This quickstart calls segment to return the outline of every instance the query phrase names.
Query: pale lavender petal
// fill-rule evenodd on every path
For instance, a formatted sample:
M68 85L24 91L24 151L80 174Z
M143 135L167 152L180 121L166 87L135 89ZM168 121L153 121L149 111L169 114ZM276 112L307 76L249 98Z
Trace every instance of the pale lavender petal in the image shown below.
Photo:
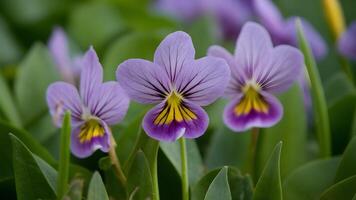
M101 124L104 128L105 132L103 136L99 137L93 137L90 141L82 143L80 141L79 136L81 127L84 123L81 124L77 126L73 127L71 135L71 144L70 142L71 151L75 156L79 158L83 158L87 157L91 155L97 150L99 149L104 152L108 152L110 148L110 138L111 134L112 134L110 129L106 124L105 122L101 121L100 122Z
M160 44L157 48L154 55L154 63L157 64L163 68L162 70L167 74L172 83L175 81L182 69L182 67L193 60L194 60L195 52L192 41L191 37L186 33L181 31L177 31L168 35Z
M328 49L325 41L321 35L318 32L308 21L304 19L299 17L301 21L306 38L311 47L313 54L316 58L316 59L320 59L324 57L327 53ZM286 22L286 29L291 38L290 39L290 44L294 46L298 46L298 41L295 21L296 21L297 17L290 17Z
M160 141L172 142L175 141L181 137L190 138L195 138L199 137L204 134L208 126L209 120L208 116L204 110L200 107L189 102L185 102L185 104L198 118L188 121L184 120L180 122L176 121L175 120L168 124L156 125L155 126L154 122L156 118L162 110L166 104L161 103L156 106L149 111L145 116L143 120L143 128L147 134L151 137Z
M91 114L99 118L109 125L115 124L121 121L125 116L128 109L129 103L129 99L127 95L117 82L111 81L105 83L101 85L98 91L96 101L94 107L88 108L91 110Z
M229 81L230 74L230 70L228 66L224 60L216 57L209 56L197 60L187 64L183 66L179 76L176 81L175 85L178 92L180 94L186 99L195 104L202 106L208 105L213 102L218 98L223 95L225 89Z
M338 49L341 54L351 59L356 59L356 22L353 22L346 32L344 32L339 40L338 45Z
M235 106L241 101L242 95L238 96L227 105L224 110L224 123L231 129L235 131L240 132L247 130L253 127L260 127L258 128L270 127L279 122L283 114L283 108L280 102L273 96L267 93L262 93L264 100L268 103L269 107L267 113L261 113L254 110L247 114L238 116L234 111Z
M49 50L57 68L59 72L63 78L66 82L74 83L75 82L75 78L71 68L72 68L72 62L70 56L67 37L65 33L62 28L58 27L56 27L53 32L49 40L48 44Z
M297 49L293 47L286 45L280 45L273 49L271 56L270 63L265 63L265 68L261 68L255 72L255 79L260 86L265 91L276 93L284 91L290 87L299 77L304 67L304 58L302 53Z
M151 62L141 59L130 59L120 64L116 72L117 81L119 82L121 87L126 91L130 98L140 103L158 103L164 100L166 96L170 93L170 83L169 79L167 75L161 67Z
M156 5L158 9L163 11L170 15L172 15L177 18L185 20L190 20L201 15L203 11L201 1L203 0L158 0Z
M82 69L80 79L80 95L85 106L90 108L94 106L94 102L96 102L96 98L101 98L97 96L97 91L101 84L102 84L103 78L103 70L96 53L92 46L90 48L86 53L82 61L83 68Z
M55 123L59 127L61 127L64 113L68 110L71 111L72 121L73 124L78 124L81 120L82 110L82 106L79 95L76 88L72 85L68 83L62 82L57 82L52 84L48 87L47 92L46 98L50 113Z
M237 63L235 68L239 68L242 70L237 71L237 73L242 72L244 73L239 77L245 77L249 80L255 79L256 72L263 71L264 68L266 68L266 64L270 62L271 53L273 49L272 41L268 33L265 28L258 24L252 22L248 22L243 28L237 41L236 49L235 54L236 63ZM231 77L233 78L237 76L238 78L238 75ZM240 79L235 81L240 82Z

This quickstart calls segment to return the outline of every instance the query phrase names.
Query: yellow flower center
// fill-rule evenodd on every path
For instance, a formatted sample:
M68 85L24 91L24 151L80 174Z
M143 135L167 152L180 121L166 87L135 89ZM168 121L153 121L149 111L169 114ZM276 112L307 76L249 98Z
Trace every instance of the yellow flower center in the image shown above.
M240 102L235 106L234 111L237 116L243 115L247 115L248 114L253 110L260 113L268 113L268 108L269 108L268 104L259 93L260 89L258 85L253 85L249 84L242 88L244 95Z
M173 121L182 122L183 120L188 121L192 121L190 120L198 119L197 118L196 114L192 111L185 105L183 101L183 97L179 94L177 92L173 91L168 97L165 103L165 105L161 112L159 114L154 121L154 124L157 125L169 124Z
M104 136L105 130L103 126L95 119L89 119L86 123L81 126L80 133L78 137L80 142L80 143L84 143L89 142L94 138L100 137Z

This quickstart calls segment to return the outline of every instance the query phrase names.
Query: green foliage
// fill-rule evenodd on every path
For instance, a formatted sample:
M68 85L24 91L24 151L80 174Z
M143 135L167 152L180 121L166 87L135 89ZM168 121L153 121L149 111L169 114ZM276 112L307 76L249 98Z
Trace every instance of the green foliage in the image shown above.
M217 175L213 180L208 189L205 196L204 200L213 200L217 199L226 200L231 200L231 194L228 181L227 171L228 171L227 167L223 167Z
M97 172L96 171L93 175L89 185L88 193L87 198L89 200L109 200L108 194L107 193L103 182L99 173Z

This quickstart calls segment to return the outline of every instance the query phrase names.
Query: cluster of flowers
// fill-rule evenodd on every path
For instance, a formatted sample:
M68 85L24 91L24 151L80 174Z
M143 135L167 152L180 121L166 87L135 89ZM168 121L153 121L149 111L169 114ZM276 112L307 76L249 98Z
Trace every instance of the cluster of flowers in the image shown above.
M206 131L209 121L209 117L202 107L211 104L223 95L232 100L225 108L223 116L225 124L236 132L243 131L252 127L270 127L279 121L283 114L283 109L281 104L273 94L282 92L289 88L302 71L304 64L303 56L299 50L291 46L285 45L273 46L272 40L266 29L256 23L248 22L243 27L237 40L234 55L218 45L210 47L206 57L195 59L195 51L190 35L180 31L169 34L156 49L153 62L141 59L129 59L119 65L116 74L117 81L111 81L103 83L103 69L92 46L82 58L70 60L65 36L59 29L50 42L50 48L57 64L62 66L62 74L72 77L69 82L57 82L50 85L47 91L47 100L50 111L57 126L61 126L63 115L66 110L70 110L72 115L71 151L78 157L86 157L92 154L95 150L99 149L105 152L109 151L111 132L109 126L120 122L124 117L128 109L130 99L143 104L156 104L153 108L146 113L142 123L143 129L150 137L162 141L174 141L181 137L190 138L200 137ZM79 92L74 79L77 75Z

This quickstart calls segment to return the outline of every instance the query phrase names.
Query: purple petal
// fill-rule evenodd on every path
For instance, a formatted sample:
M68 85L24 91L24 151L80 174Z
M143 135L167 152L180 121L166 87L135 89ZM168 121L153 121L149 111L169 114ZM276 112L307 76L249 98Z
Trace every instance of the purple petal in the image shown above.
M220 58L212 57L205 57L182 66L182 69L176 81L176 88L178 92L186 99L195 104L202 106L206 106L213 102L218 98L224 94L224 90L228 83L230 75L230 71L228 66L224 60Z
M175 81L182 69L182 67L193 60L195 55L195 50L193 46L192 40L190 36L184 32L178 31L168 35L160 44L157 48L154 55L154 63L164 68L163 70L168 76L171 82L176 82Z
M224 123L231 129L235 131L240 132L244 131L253 127L259 127L261 128L266 127L270 127L277 123L281 118L283 114L283 108L280 102L273 96L267 93L261 93L261 94L268 105L268 112L266 113L258 112L252 109L248 114L237 115L234 110L242 98L242 94L233 100L225 107L224 112Z
M185 104L190 111L195 114L196 118L191 120L184 120L179 122L174 120L168 124L164 123L165 124L155 124L154 122L163 109L164 109L165 105L164 103L159 104L150 110L145 116L143 120L143 127L146 133L151 137L158 140L170 142L175 141L182 136L186 138L195 138L199 137L204 134L208 126L209 120L208 116L204 110L200 107L189 102L185 102Z
M74 75L72 71L72 63L69 52L67 36L66 35L62 28L58 27L56 27L53 32L49 40L48 44L49 50L54 61L58 69L62 76L65 81L71 83L75 83L75 79Z
M164 71L160 66L151 62L141 59L130 59L120 64L116 72L117 81L119 82L121 87L126 91L130 98L140 103L158 103L164 100L166 96L170 93L170 88L169 79Z
M301 52L297 49L293 47L285 45L280 45L273 49L271 56L270 63L266 64L266 68L261 68L255 71L256 75L255 75L257 83L259 83L262 89L269 92L275 92L275 93L284 91L290 87L293 83L293 82L297 80L301 73L304 66L304 58Z
M105 83L101 85L99 90L95 97L95 106L90 108L92 114L96 116L102 120L109 125L115 124L121 121L125 116L128 109L129 103L129 99L127 95L117 82L111 81Z
M103 127L105 131L103 136L99 137L93 137L88 141L84 142L80 142L80 139L79 135L81 131L81 127L86 123L83 123L77 126L72 129L71 138L71 150L74 155L79 158L84 158L89 156L99 149L104 152L108 152L110 148L110 138L111 132L109 128L104 121L100 121L101 126Z
M300 18L302 23L303 29L307 39L311 47L313 53L315 57L319 60L324 57L327 53L328 49L325 41L315 28L306 20L302 18ZM290 17L286 22L286 29L289 35L290 39L290 44L294 46L298 46L298 41L296 31L296 25L295 21L297 17Z
M86 53L82 61L83 68L82 69L80 79L80 95L85 106L91 108L95 105L95 103L91 101L94 100L98 97L95 97L97 94L98 89L102 83L103 79L103 70L96 53L92 46Z
M157 0L157 5L158 9L159 9L166 12L171 15L180 19L186 20L190 20L202 14L202 7L201 0L159 0L158 2Z
M49 107L50 113L55 123L59 127L61 127L63 116L65 111L70 110L72 117L72 123L75 124L81 122L82 106L79 95L76 88L72 85L64 82L57 82L50 85L47 90L47 103Z
M353 22L346 32L344 32L339 40L338 45L338 49L341 54L351 59L356 59L356 22Z

